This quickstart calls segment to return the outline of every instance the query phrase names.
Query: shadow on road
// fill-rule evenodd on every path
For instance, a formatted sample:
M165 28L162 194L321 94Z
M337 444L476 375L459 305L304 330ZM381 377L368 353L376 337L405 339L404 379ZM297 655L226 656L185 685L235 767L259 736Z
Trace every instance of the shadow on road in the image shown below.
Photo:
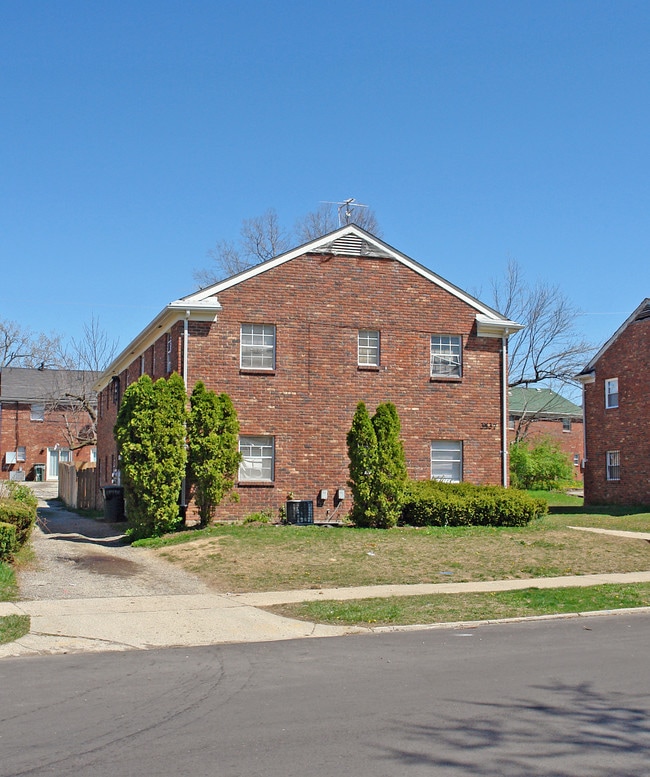
M399 763L399 772L411 767L428 767L432 773L481 775L485 777L557 777L561 775L588 775L592 777L639 777L646 767L650 744L650 697L643 695L633 698L621 693L599 693L588 683L573 686L558 684L531 686L527 698L515 698L492 703L449 700L450 709L465 708L467 714L447 717L439 723L401 727L405 737L413 742L410 749L384 748L384 758Z

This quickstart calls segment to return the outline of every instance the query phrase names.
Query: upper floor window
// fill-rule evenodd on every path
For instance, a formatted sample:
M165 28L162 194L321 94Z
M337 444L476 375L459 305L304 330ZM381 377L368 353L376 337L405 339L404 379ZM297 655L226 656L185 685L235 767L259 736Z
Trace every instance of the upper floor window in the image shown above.
M462 482L462 441L451 441L445 440L431 442L431 479L454 483Z
M607 409L619 407L619 401L618 378L613 378L605 380L605 405Z
M26 447L24 446L18 446L17 449L17 460L18 462L22 462L26 461Z
M510 415L509 417L508 424L508 428L511 430L515 430L516 424L516 419L514 415Z
M565 419L562 419L562 426L563 432L571 432L572 428L572 423L571 419L567 418L563 418Z
M141 376L145 374L145 356L143 353L140 357L140 374Z
M42 404L32 404L30 410L30 421L44 421L45 406Z
M358 330L358 366L379 366L380 350L379 352L380 334L378 330Z
M620 480L620 451L616 450L617 451L607 451L606 455L607 477L607 481L616 481Z
M436 335L432 335L430 348L431 356L431 377L439 378L440 377L461 377L462 373L462 361L461 357L462 347L461 336Z
M273 370L275 366L275 326L268 324L241 324L241 336L240 367L244 369L254 369Z
M239 440L239 448L242 458L239 468L239 481L248 482L254 481L259 482L272 482L274 478L274 438L270 436L258 437L246 437L242 436Z

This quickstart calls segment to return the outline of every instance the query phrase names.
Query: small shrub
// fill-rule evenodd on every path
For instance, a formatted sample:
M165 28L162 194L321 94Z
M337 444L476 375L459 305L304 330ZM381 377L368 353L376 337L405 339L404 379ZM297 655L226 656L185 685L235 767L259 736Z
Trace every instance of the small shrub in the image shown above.
M247 515L242 522L243 524L260 523L270 523L273 517L270 511L262 511Z
M541 438L531 443L524 441L513 443L510 447L510 472L512 485L516 488L550 490L559 486L566 481L571 481L574 476L572 464L567 455L559 447L558 443L551 439Z
M15 550L17 549L16 538L16 529L15 525L3 522L0 525L0 561L7 561L11 559Z
M29 506L36 510L38 503L38 499L28 485L18 482L9 481L2 484L0 491L0 498L8 498Z
M546 501L534 498L516 489L508 489L498 486L479 486L467 483L451 484L434 481L410 481L400 523L404 525L419 526L522 526L545 514L548 509Z
M26 542L30 535L37 518L36 506L32 506L13 499L0 499L0 523L6 523L11 524L15 527L16 533L16 548L20 547Z

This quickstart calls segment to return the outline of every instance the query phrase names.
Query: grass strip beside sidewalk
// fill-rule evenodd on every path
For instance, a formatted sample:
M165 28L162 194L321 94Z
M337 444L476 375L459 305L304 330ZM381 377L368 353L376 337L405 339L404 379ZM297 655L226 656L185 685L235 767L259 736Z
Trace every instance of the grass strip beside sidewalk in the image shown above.
M600 611L650 606L650 583L627 584L610 584L587 587L540 589L533 587L527 589L486 593L442 594L427 596L410 596L342 601L322 601L280 605L264 608L276 614L325 624L370 626L411 625L487 620L555 614Z

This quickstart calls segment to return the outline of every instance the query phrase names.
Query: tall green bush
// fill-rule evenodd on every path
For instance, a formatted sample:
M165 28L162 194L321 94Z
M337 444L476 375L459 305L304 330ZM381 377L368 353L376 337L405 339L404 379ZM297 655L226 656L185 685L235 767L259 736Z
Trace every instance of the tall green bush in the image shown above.
M223 499L233 488L241 455L238 447L239 425L235 409L229 396L224 393L217 396L215 392L207 389L202 382L198 382L193 389L190 399L191 407L188 420L188 478L191 485L192 495L198 508L201 526L206 526L214 516L215 509Z
M557 442L549 438L538 438L533 441L521 441L513 443L510 447L510 476L512 486L516 488L550 490L561 485L562 483L573 479L573 467L567 454L562 451Z
M353 503L350 518L355 525L363 527L390 528L396 525L401 513L404 489L407 476L405 456L400 437L400 423L396 407L390 402L380 404L371 420L364 402L359 402L347 438L350 476L348 483L352 493Z
M185 446L187 413L185 388L181 377L175 373L167 380L161 378L154 383L146 374L126 389L114 429L118 450L131 536L136 539L161 535L175 529L181 521L179 510L179 498L187 457Z
M373 486L373 491L376 507L376 527L381 528L390 528L396 525L401 514L407 475L406 463L403 445L400 439L400 421L395 405L390 402L379 404L372 419L372 424L375 431L377 443L377 466Z
M376 433L364 402L359 402L354 415L351 427L347 435L347 444L349 460L349 478L348 482L352 495L353 503L349 519L357 526L366 527L375 527L377 520L377 512L374 494L374 484L378 463L377 439Z

